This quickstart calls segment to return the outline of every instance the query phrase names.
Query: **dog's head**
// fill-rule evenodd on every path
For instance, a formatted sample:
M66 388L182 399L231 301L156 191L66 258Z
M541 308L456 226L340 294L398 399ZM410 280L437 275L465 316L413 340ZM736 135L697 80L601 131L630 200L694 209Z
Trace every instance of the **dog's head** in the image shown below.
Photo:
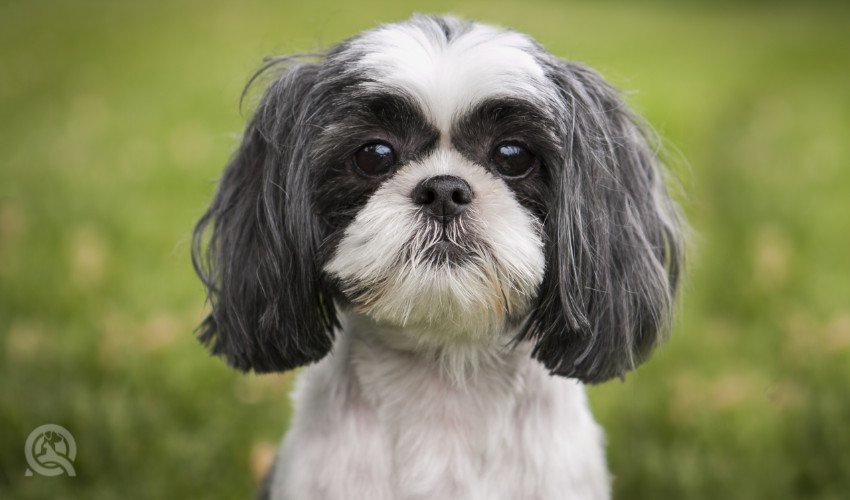
M438 342L473 342L516 331L514 340L533 343L533 355L553 373L595 383L624 373L646 358L668 323L679 278L682 250L678 210L667 194L660 163L643 129L612 88L594 72L577 64L558 60L526 35L453 19L418 16L406 22L382 26L342 43L316 61L291 58L274 61L281 70L256 109L240 148L223 175L213 203L196 228L193 249L196 267L209 291L212 311L202 326L201 339L236 368L261 372L286 370L318 360L330 352L339 307L357 311L380 323L414 328Z

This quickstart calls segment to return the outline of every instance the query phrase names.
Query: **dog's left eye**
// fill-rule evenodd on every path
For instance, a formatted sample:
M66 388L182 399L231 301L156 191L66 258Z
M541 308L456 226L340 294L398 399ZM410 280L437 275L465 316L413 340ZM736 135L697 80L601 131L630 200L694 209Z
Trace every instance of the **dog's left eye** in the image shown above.
M395 166L396 160L394 151L388 144L380 142L375 142L363 146L355 152L353 160L358 169L368 176L379 176L388 172Z
M522 145L515 142L503 142L496 146L491 157L491 161L497 172L503 177L509 179L521 179L528 175L538 163L537 158L531 151Z

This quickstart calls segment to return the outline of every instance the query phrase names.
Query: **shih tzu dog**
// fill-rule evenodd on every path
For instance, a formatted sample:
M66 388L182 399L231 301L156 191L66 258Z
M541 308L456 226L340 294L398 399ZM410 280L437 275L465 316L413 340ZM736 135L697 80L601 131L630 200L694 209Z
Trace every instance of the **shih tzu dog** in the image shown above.
M680 212L666 191L663 169L650 136L611 86L589 68L555 58L527 35L449 18L416 16L407 21L378 27L341 43L325 54L274 59L265 72L278 70L247 127L241 146L223 174L213 202L195 229L193 251L196 269L208 289L212 311L201 326L200 339L235 368L259 373L283 371L306 365L294 389L294 416L267 481L266 495L275 499L602 499L611 496L602 433L591 415L583 385L622 376L646 359L668 327L681 270L683 247Z

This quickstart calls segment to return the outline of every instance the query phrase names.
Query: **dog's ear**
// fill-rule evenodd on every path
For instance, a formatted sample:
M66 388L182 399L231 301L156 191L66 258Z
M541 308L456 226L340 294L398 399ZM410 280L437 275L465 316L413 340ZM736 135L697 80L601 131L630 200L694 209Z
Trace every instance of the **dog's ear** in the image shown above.
M559 62L552 65L550 76L560 91L564 164L552 167L555 201L545 223L547 270L540 291L538 306L532 311L521 338L534 340L533 355L553 373L594 383L623 375L646 359L669 324L683 259L683 237L679 210L668 195L660 161L648 135L611 86L596 73L578 64Z
M244 371L268 372L286 370L321 359L331 348L335 315L332 302L323 291L316 257L319 233L311 205L308 161L310 105L318 68L316 63L300 63L288 67L270 85L246 129L241 146L225 170L212 203L195 228L192 248L194 267L208 289L211 312L200 327L199 340L210 346L212 353L224 356L231 366Z

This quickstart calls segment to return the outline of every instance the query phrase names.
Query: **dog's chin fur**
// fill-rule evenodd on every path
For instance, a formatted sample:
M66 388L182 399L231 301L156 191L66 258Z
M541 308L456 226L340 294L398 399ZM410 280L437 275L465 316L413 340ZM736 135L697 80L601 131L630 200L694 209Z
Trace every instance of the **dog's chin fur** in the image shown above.
M610 493L602 435L592 418L582 386L622 376L647 358L669 326L683 259L682 220L664 185L664 168L649 134L608 83L587 67L555 58L529 37L515 32L447 18L417 16L407 21L375 28L336 46L324 55L273 59L264 71L277 71L248 126L242 144L225 171L212 204L194 231L193 260L213 306L201 329L200 339L240 371L278 372L304 366L294 394L294 418L270 478L268 495L278 499L431 499L492 500L605 499Z

